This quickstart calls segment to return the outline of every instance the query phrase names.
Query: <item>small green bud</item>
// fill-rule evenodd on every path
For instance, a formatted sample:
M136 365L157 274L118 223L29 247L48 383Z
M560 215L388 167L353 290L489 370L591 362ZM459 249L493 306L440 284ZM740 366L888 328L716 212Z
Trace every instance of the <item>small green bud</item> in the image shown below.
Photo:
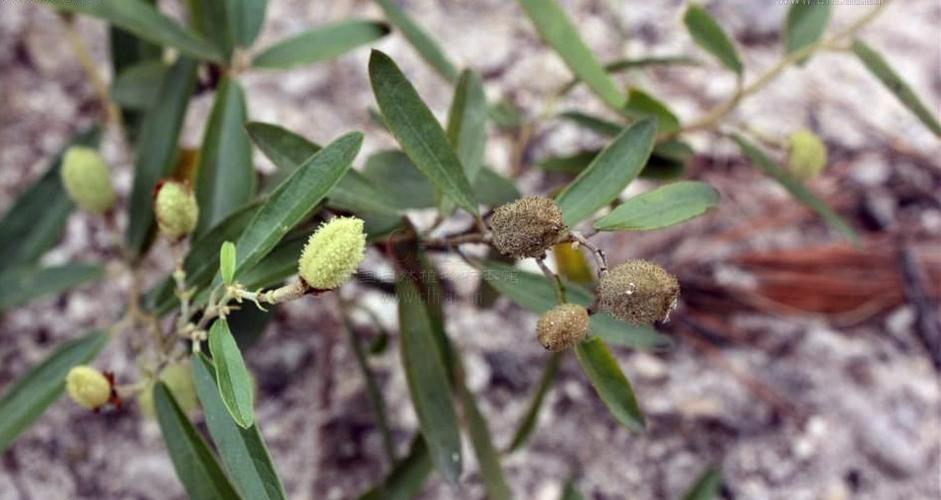
M199 216L199 210L195 196L192 190L187 184L174 181L167 181L158 187L154 204L154 209L160 232L164 237L174 241L179 240L193 231L197 224Z
M529 196L496 208L491 219L493 237L492 241L497 250L506 255L518 258L529 257L541 257L545 251L559 241L565 234L566 229L561 210L554 200L539 196Z
M588 335L590 320L588 313L585 307L576 304L566 303L557 306L543 314L537 322L537 338L539 342L545 349L556 352L572 347L583 340Z
M70 198L83 210L94 213L103 213L113 206L115 199L115 193L111 182L109 169L104 160L95 149L81 146L72 146L64 154L60 173L63 184Z
M112 392L112 383L99 370L86 365L80 365L72 368L66 376L66 386L67 392L73 401L86 408L94 410L104 405L110 400Z
M665 321L671 311L675 308L680 289L677 279L657 264L641 260L634 260L620 265L610 270L601 277L598 289L600 305L619 319L636 324L650 324L656 321Z
M165 384L181 408L186 413L192 413L199 405L193 379L191 362L183 361L165 367L159 376L159 380ZM155 412L153 397L153 383L149 383L139 395L138 400L141 412L148 418L154 418Z
M363 230L364 221L354 217L337 217L319 226L318 230L312 234L303 250L298 263L299 275L310 288L325 290L336 288L352 275L364 258L366 236Z
M789 135L789 150L788 167L796 176L804 180L809 180L818 176L826 166L828 154L826 146L818 136L806 129L800 129Z

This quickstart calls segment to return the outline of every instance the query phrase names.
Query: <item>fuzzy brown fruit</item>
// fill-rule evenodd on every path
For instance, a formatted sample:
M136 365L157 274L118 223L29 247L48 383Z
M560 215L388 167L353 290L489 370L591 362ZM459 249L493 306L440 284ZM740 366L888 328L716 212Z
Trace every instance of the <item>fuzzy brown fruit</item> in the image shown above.
M589 333L590 319L586 308L580 305L568 303L559 305L543 314L537 322L537 338L539 342L545 349L556 352L572 347L581 342Z
M496 208L491 220L494 246L503 254L517 258L532 257L538 258L544 255L545 251L559 241L565 235L566 229L561 210L554 200L539 196L529 196Z
M620 265L608 271L601 279L598 289L600 304L602 308L621 320L636 324L650 324L656 321L664 321L675 306L680 289L677 279L658 265L644 260L634 260Z

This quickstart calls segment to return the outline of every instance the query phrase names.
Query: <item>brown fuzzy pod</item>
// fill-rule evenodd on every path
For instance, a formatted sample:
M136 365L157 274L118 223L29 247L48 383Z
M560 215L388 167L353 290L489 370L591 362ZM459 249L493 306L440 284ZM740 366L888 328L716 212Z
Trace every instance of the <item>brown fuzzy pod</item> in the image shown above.
M589 331L590 319L586 308L580 305L567 303L559 305L548 311L537 322L537 338L539 342L545 349L557 352L574 346L585 338Z
M532 257L541 257L545 251L565 236L566 229L561 210L554 200L539 196L530 196L501 206L495 209L491 222L493 237L493 245L503 254L517 258Z
M636 324L650 324L656 321L664 321L675 306L680 290L677 279L658 265L644 260L634 260L620 265L608 271L601 279L598 290L600 304L602 308L621 320Z

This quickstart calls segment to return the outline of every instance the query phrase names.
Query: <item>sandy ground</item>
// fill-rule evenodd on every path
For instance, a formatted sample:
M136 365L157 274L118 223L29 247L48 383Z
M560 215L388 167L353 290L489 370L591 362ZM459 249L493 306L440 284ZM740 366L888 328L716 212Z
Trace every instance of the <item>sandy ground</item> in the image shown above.
M774 315L739 311L724 318L740 340L707 351L679 336L674 350L657 354L616 351L651 421L648 432L634 435L614 424L571 357L566 358L530 446L504 460L506 473L518 498L554 499L571 475L587 498L677 499L704 466L721 464L725 499L932 499L940 496L941 395L936 371L915 337L915 310L902 304L849 328L820 315ZM337 326L336 303L330 297L282 306L264 341L246 355L259 383L258 417L291 498L350 498L383 476L388 469L353 356ZM816 186L825 194L845 189L873 202L893 227L905 225L930 244L941 237L938 142L847 54L823 54L802 70L789 70L763 93L745 102L731 121L779 137L802 125L818 130L840 159ZM61 400L5 454L0 479L0 499L166 499L183 498L155 423L140 417L136 408L95 416ZM5 210L71 134L93 122L99 108L54 14L30 1L0 1L0 210ZM781 189L735 161L735 148L706 134L690 138L705 160L691 172L721 189L721 209L678 230L603 240L614 262L640 255L683 266L718 283L748 283L748 274L726 261L738 252L820 245L838 241L813 218L722 245L704 244L710 234L732 228L788 201ZM413 0L404 3L460 63L483 73L490 98L508 97L530 116L538 116L549 93L569 78L563 63L540 44L514 2ZM456 279L454 299L447 304L449 334L464 353L471 389L477 393L498 444L508 442L547 356L531 338L536 317L502 301L492 310L477 311L469 298L476 283L450 258L440 263ZM322 143L352 128L367 132L364 155L394 143L369 120L366 108L373 104L365 72L368 50L360 49L333 62L290 72L257 72L244 75L252 119L276 122ZM0 386L5 386L59 343L118 314L126 282L118 281L39 301L0 317ZM685 2L625 2L563 1L592 47L606 60L626 55L692 53L708 61L685 34L680 19ZM897 2L863 36L885 52L935 111L941 97L941 5L930 0ZM625 79L670 102L683 119L690 119L728 94L735 81L710 61L702 67L634 73ZM786 8L771 0L708 2L742 45L750 78L779 58L778 28ZM382 13L368 1L318 2L272 0L259 48L311 26L351 16L379 18ZM394 341L389 351L371 360L379 375L401 454L416 427ZM445 114L452 90L419 60L401 36L395 33L375 45L395 57L439 117ZM70 219L62 244L43 259L48 263L100 258L109 238L100 221L78 213ZM600 138L554 120L538 127L526 161L601 144ZM469 467L459 489L433 476L422 498L484 498L484 489L468 444L464 444ZM112 133L102 149L114 166L118 192L128 193L132 166L126 149ZM373 307L394 331L394 302L374 291L352 286L342 292ZM182 140L197 147L210 100L204 96L193 101ZM107 57L103 23L82 19L81 30L106 75ZM512 137L494 133L487 151L487 162L506 172L512 160ZM122 342L110 345L97 364L130 377L135 371ZM524 192L546 192L565 181L530 169L520 177ZM893 188L900 182L935 188L920 203L905 204ZM845 26L869 7L843 4L834 8L834 24ZM559 107L603 111L583 88ZM155 280L168 262L153 263ZM256 154L260 170L271 166Z

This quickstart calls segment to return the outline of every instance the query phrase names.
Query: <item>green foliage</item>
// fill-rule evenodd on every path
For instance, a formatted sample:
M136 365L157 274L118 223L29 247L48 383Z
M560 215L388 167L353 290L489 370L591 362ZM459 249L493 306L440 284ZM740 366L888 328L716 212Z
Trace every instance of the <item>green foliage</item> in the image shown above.
M263 51L252 60L252 65L261 68L270 68L285 69L335 58L359 46L378 40L389 33L389 28L385 23L357 20L351 20L309 30L277 44Z
M597 220L594 224L595 228L605 231L619 230L624 231L652 230L668 227L698 217L719 203L719 194L714 188L705 183L692 181L680 181L631 198L616 207L610 214Z
M102 278L104 274L104 268L97 264L89 264L73 263L64 265L34 268L30 266L10 269L0 272L0 311L22 304L39 297L60 293L84 283Z
M616 420L623 425L632 430L639 431L645 427L645 419L637 402L630 384L622 372L615 359L602 339L595 337L578 344L574 349L579 363L600 397Z
M727 68L740 75L744 68L737 51L731 40L722 28L708 11L704 7L697 5L690 5L685 14L683 20L690 34L698 45L718 59Z
M794 2L789 9L787 14L784 31L785 41L785 49L787 53L792 53L802 49L818 41L825 31L831 15L831 4L826 2ZM808 59L804 58L799 63L804 63Z
M719 472L716 468L709 467L703 471L683 497L683 500L713 500L719 497L719 489L721 485L721 477Z
M216 377L221 398L233 419L241 428L246 429L252 426L254 422L254 398L251 378L236 342L230 331L226 320L220 319L214 322L208 336L210 352L213 356Z

